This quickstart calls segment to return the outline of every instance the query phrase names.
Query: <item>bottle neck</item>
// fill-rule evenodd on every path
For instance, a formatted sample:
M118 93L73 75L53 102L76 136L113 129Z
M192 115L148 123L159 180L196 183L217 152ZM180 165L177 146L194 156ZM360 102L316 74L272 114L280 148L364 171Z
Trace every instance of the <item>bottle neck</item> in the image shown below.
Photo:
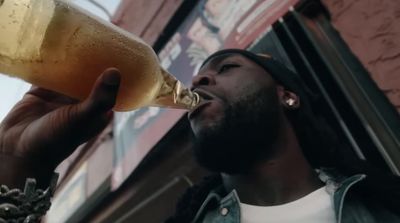
M200 101L200 96L196 93L191 91L189 88L185 87L183 83L176 79L173 75L161 68L161 72L163 80L160 90L158 94L152 104L152 106L173 108L182 109L186 109L188 110L194 108Z

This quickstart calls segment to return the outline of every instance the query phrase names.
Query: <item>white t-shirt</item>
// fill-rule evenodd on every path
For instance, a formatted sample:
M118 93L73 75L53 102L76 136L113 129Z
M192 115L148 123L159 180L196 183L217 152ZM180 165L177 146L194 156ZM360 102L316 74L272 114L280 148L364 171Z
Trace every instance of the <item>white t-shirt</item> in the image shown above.
M328 194L325 186L319 189L297 200L282 205L270 206L258 206L240 203L241 213L241 223L336 223L332 196Z

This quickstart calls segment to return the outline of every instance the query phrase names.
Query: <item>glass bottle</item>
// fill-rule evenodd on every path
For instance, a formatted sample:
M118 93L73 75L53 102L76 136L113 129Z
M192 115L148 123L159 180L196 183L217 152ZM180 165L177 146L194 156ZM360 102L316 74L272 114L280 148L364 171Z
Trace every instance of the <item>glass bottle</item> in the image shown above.
M199 95L189 90L179 81L160 66L158 58L152 48L139 38L78 8L63 0L0 0L0 72L20 78L35 85L61 93L82 100L88 96L97 77L108 67L116 67L121 71L122 77L116 105L114 109L118 111L125 111L147 106L156 106L189 109L194 107L200 100Z

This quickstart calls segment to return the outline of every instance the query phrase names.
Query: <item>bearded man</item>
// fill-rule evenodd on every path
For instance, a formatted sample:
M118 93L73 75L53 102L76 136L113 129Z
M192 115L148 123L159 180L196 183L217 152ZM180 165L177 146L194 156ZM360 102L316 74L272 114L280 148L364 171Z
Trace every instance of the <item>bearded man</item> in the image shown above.
M258 223L265 222L287 223L354 222L400 222L399 212L400 202L400 181L398 177L380 172L363 161L342 153L350 149L336 137L334 133L313 108L316 99L297 75L268 55L257 55L240 49L230 49L217 52L208 58L193 81L193 88L204 100L188 114L195 142L194 153L198 163L216 174L187 191L178 205L176 213L165 222L230 222ZM43 189L49 184L54 168L79 145L99 133L111 118L110 112L114 104L120 80L119 71L109 68L98 80L89 98L81 103L61 95L39 88L32 89L10 113L0 127L0 160L1 166L0 183L21 189L26 178L35 178ZM0 214L0 218L9 219L16 217L4 209ZM34 213L39 220L40 213Z

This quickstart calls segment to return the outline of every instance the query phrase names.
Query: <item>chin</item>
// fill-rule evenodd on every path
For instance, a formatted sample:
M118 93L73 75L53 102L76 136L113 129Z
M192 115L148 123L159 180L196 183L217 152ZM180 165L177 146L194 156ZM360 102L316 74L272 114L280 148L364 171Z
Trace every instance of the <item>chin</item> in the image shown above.
M224 112L220 112L208 113L205 112L200 114L196 117L195 118L190 120L191 127L193 132L196 137L201 136L207 133L207 132L214 131L214 130L219 129L224 118Z
M207 134L207 132L213 131L218 128L218 127L220 123L220 119L203 119L199 120L192 120L191 123L191 127L195 137L200 137L206 134Z

